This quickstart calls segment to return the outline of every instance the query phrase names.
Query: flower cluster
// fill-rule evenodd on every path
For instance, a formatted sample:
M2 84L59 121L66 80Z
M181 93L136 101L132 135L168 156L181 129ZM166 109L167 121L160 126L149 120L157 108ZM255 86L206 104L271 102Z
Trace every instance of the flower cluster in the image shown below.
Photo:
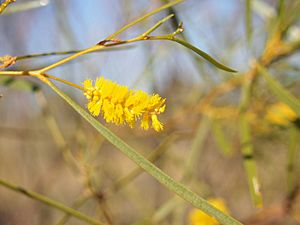
M217 220L206 214L200 210L198 209L193 209L189 214L189 224L192 225L217 225L219 224ZM214 206L214 207L227 214L229 214L229 211L224 202L222 199L214 198L210 199L207 201Z
M11 56L7 55L0 57L0 69L3 69L8 67L16 63L16 57Z
M165 99L161 98L158 94L150 95L142 91L137 91L129 90L128 87L120 85L104 78L105 77L101 77L97 78L94 85L92 80L86 80L83 82L84 88L84 94L88 100L87 108L93 116L98 116L101 112L106 122L111 122L117 124L115 125L128 124L131 128L135 125L137 120L141 119L141 127L146 130L149 129L150 120L153 129L160 132L163 128L162 123L158 120L157 115L164 112L165 108Z
M285 127L286 126L287 126L291 123L296 121L298 118L297 114L287 105L281 102L278 103L274 104L269 108L269 109L266 116L266 120L273 124Z

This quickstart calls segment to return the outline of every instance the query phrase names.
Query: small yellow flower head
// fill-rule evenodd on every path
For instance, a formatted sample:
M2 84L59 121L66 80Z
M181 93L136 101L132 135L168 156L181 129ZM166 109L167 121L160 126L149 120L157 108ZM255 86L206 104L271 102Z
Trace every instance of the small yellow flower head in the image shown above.
M129 90L126 86L122 86L104 78L104 76L96 79L94 86L92 80L86 80L83 82L84 88L84 94L88 100L87 108L93 116L98 116L101 112L106 122L111 122L117 124L115 125L128 124L132 128L139 119L141 120L141 127L146 130L150 127L149 123L151 120L151 125L154 130L159 131L163 130L163 124L158 120L157 115L164 112L165 108L165 99L161 98L158 94L150 95L142 91L137 91Z
M219 224L217 220L198 209L193 209L189 214L189 225L217 225ZM227 214L229 214L229 211L225 204L225 203L222 199L212 198L213 199L209 199L208 202L221 211Z
M281 102L280 102L271 106L267 113L266 118L266 120L273 124L279 125L282 126L287 126L292 122L296 121L298 117L296 113L287 105Z

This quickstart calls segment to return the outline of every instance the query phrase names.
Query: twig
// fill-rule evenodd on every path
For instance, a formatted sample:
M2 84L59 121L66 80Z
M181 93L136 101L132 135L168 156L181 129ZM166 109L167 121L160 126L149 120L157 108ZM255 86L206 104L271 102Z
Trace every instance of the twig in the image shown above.
M64 55L68 55L77 53L83 51L82 49L80 50L73 50L67 51L51 52L43 53L31 54L19 56L16 56L16 61L24 60L26 59L30 59L38 57L56 56ZM105 51L114 51L127 50L132 48L135 46L119 46L121 47L113 48L109 48L105 49ZM93 52L95 53L103 51L104 49L100 49L100 50Z
M5 2L3 2L0 6L0 14L5 10L8 5L16 1L17 0L5 0Z
M45 196L16 185L17 184L10 183L4 180L0 179L0 185L5 187L9 189L22 194L28 197L39 201L45 204L60 210L73 216L81 220L93 225L105 225L105 224L94 219L84 214L61 203L51 199Z

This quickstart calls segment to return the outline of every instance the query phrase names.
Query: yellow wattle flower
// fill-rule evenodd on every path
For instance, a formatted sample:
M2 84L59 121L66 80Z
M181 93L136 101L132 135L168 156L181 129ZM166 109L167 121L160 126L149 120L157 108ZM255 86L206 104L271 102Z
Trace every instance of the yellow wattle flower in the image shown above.
M162 98L157 94L150 95L142 91L137 91L129 90L128 87L120 85L104 78L105 77L96 78L94 86L92 80L86 80L83 82L84 88L84 94L88 100L87 108L93 116L98 116L101 112L106 122L117 124L115 125L128 124L132 128L140 118L141 122L141 128L148 130L150 126L149 124L151 120L151 125L154 130L159 131L163 130L163 124L158 120L157 115L164 112L165 108L165 99Z
M188 217L189 221L189 225L219 225L219 223L217 220L198 209L194 209L189 213ZM213 206L226 214L229 214L229 211L225 203L222 199L214 198L210 198L212 199L208 199L208 202L213 205Z
M295 121L298 117L296 113L287 105L281 102L279 102L277 103L272 105L268 111L266 116L266 120L273 124L279 125L282 126L287 126L291 123Z

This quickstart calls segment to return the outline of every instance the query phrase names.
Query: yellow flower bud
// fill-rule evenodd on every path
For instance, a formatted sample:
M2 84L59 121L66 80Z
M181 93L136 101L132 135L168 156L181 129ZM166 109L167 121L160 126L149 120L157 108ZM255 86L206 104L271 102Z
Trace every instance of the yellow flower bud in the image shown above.
M193 209L189 214L189 225L219 225L218 221L212 217L206 214L200 210L198 209ZM222 199L213 198L208 200L208 202L214 206L214 207L227 214L229 214L229 211L225 204L225 203Z
M282 126L288 126L289 124L290 123L295 121L298 117L296 113L287 105L281 102L280 102L271 106L267 113L266 118L266 120L273 124L274 124Z

